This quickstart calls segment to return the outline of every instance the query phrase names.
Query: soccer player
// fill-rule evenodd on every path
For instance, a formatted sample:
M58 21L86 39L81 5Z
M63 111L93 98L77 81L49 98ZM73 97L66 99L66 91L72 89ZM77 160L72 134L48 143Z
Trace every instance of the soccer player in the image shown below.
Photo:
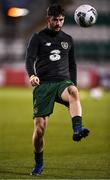
M78 91L77 86L76 69L76 65L74 57L74 46L72 37L61 30L64 23L65 14L64 10L61 5L53 4L47 10L47 27L42 30L38 33L34 33L30 39L29 44L27 48L26 59L26 67L32 86L34 86L33 93L33 108L34 130L32 140L33 147L34 149L35 165L31 174L34 175L38 175L42 173L43 169L43 153L44 135L46 128L48 120L49 115L53 113L54 103L57 102L63 104L68 107L72 122L73 134L73 141L79 141L85 137L89 135L89 130L82 127L82 110Z

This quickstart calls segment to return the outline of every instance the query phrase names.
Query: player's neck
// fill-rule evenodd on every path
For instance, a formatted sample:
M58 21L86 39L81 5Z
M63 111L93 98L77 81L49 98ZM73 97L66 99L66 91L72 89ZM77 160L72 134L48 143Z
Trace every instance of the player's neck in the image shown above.
M58 34L61 30L60 31L56 31L53 29L47 26L47 28L46 28L49 33L54 35Z

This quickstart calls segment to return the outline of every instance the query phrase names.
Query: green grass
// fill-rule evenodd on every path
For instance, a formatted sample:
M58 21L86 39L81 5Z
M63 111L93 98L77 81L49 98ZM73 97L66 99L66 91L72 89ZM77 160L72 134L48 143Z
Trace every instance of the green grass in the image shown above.
M80 92L81 97L81 101L83 109L83 121L84 125L90 128L91 132L89 137L77 143L72 141L72 134L71 121L66 108L60 105L56 104L54 110L54 114L50 117L48 127L45 136L44 158L44 162L45 166L43 174L36 179L44 179L106 179L110 179L110 120L109 116L110 106L110 93L104 92L104 96L99 100L95 100L90 97L88 92L84 92ZM36 178L29 175L33 167L34 162L33 159L33 151L32 147L31 140L33 129L33 121L31 116L32 110L32 95L31 89L19 88L1 88L0 91L0 179L32 179Z

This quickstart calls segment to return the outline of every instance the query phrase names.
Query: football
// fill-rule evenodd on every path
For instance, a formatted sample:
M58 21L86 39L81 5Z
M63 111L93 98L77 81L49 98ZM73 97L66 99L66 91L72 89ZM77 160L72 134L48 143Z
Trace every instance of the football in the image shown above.
M76 23L82 27L89 27L96 23L97 17L97 10L93 7L90 5L85 4L80 6L75 10L74 14L74 18Z

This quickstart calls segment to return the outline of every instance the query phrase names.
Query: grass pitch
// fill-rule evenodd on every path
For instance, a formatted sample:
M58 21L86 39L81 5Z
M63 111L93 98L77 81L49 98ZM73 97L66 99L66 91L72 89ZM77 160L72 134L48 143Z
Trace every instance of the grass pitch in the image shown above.
M109 114L110 110L110 93L104 92L104 96L99 100L95 100L90 97L88 92L80 92L80 93L83 110L83 124L91 130L89 137L77 143L72 141L72 134L71 121L66 108L61 105L56 104L54 110L54 114L50 116L48 127L45 136L44 159L44 165L45 165L43 174L36 179L44 179L110 179L110 118ZM31 142L31 138L33 130L32 109L32 94L31 89L19 88L1 88L0 91L0 179L34 179L37 177L32 177L29 175L33 167L34 162L33 159L33 152Z

